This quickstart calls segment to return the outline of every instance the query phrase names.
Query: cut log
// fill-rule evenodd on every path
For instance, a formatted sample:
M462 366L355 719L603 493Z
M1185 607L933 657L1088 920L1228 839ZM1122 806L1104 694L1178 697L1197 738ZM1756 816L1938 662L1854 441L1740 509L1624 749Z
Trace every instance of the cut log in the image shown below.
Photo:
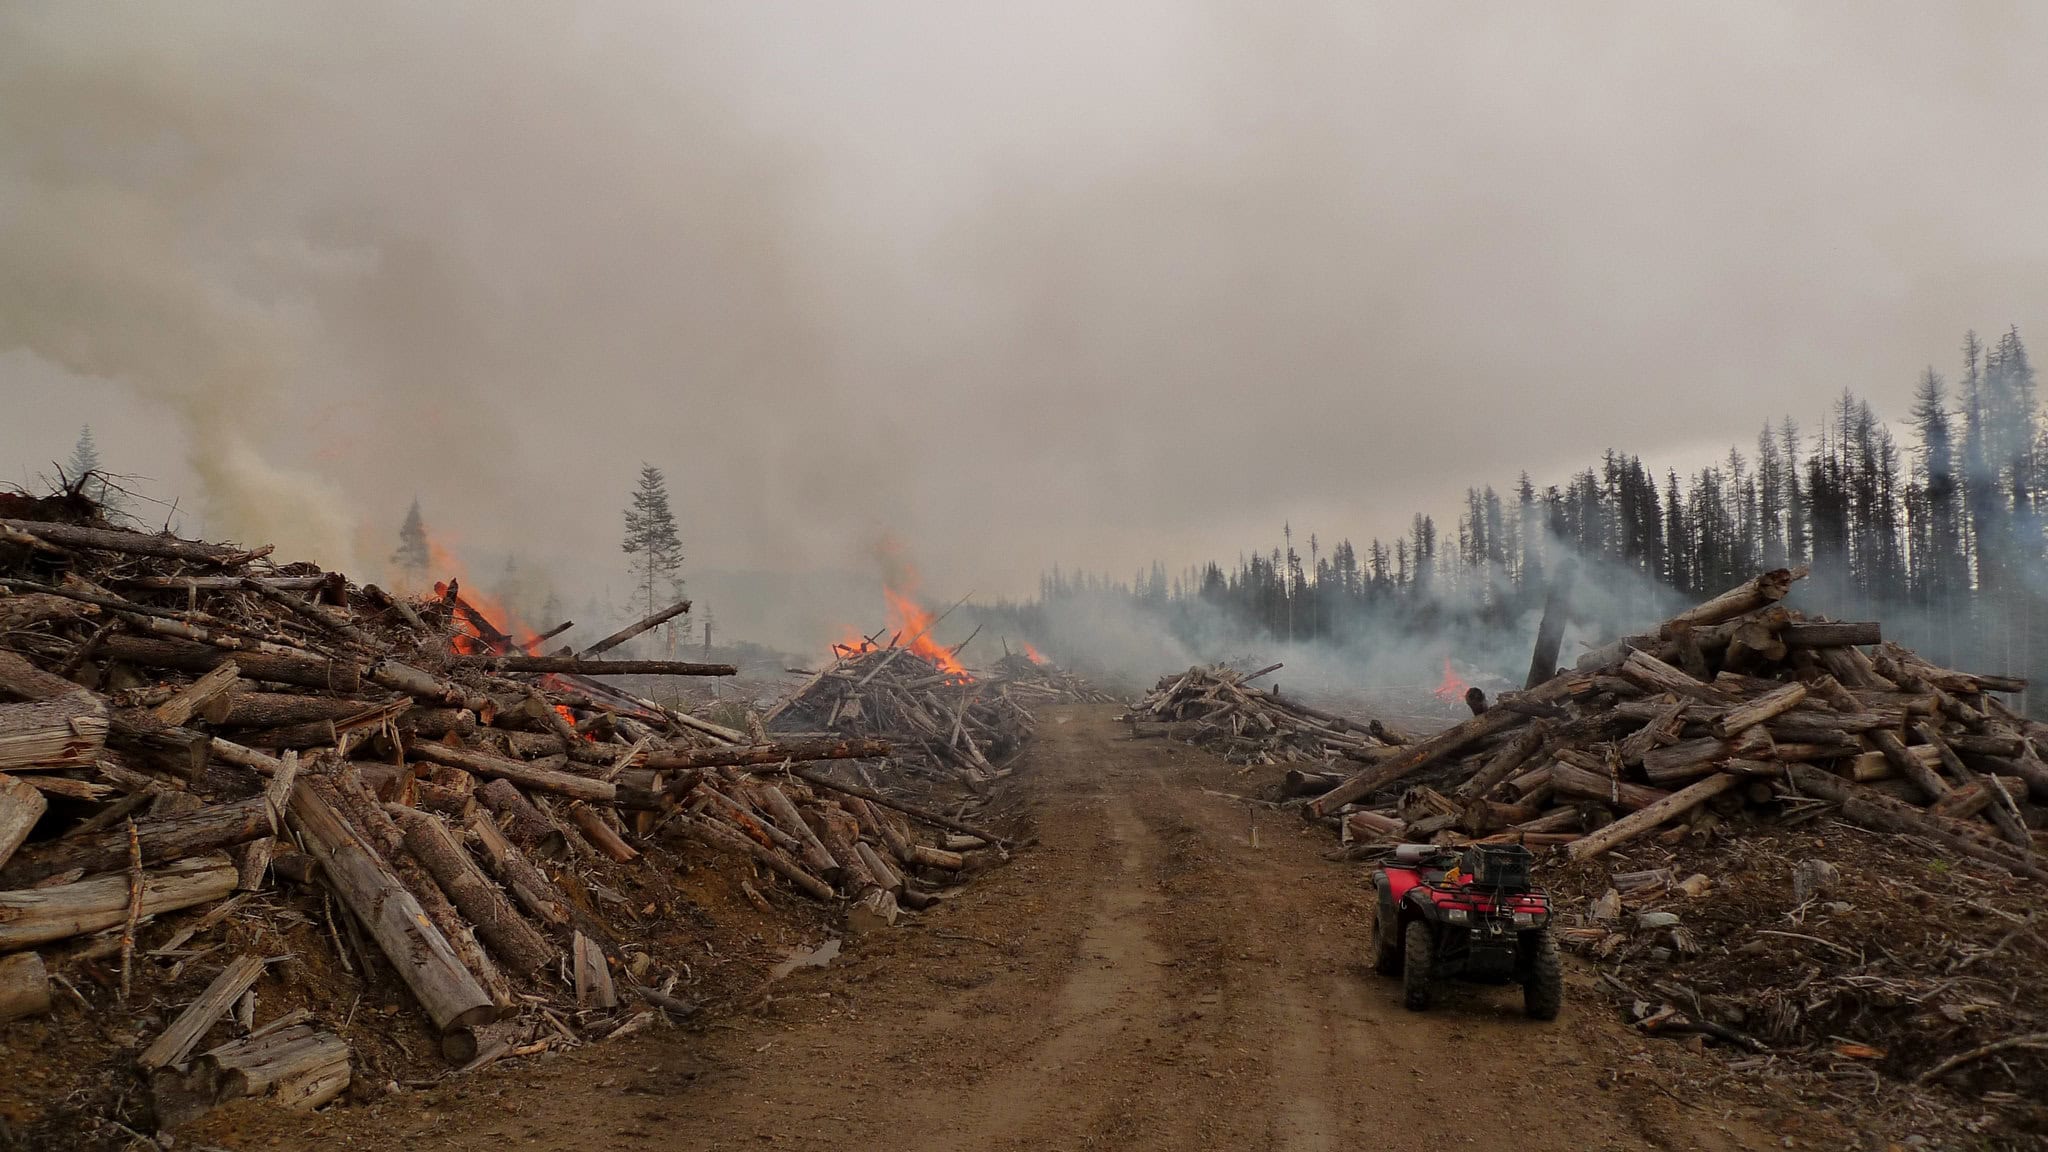
M1683 628L1698 628L1718 623L1769 605L1785 598L1794 582L1807 576L1810 568L1803 565L1795 569L1780 569L1769 571L1667 620L1659 629L1659 634L1668 638Z
M581 658L587 659L599 656L670 620L691 610L691 601L684 599L647 616L591 645L580 653Z
M1899 774L1919 788L1930 802L1939 800L1951 790L1950 784L1944 781L1930 764L1909 752L1897 735L1888 730L1879 729L1870 731L1867 736Z
M1635 651L1630 653L1619 670L1621 676L1641 686L1652 693L1670 693L1712 703L1727 703L1727 694L1646 652Z
M0 526L30 534L49 543L69 547L191 561L206 564L223 565L252 558L249 553L218 545L188 541L167 535L150 535L123 530L95 528L65 523L0 518Z
M481 848L488 867L507 891L511 893L528 912L545 923L559 927L570 923L570 910L566 898L555 884L519 850L482 811L470 815L468 827Z
M90 766L97 760L106 743L111 726L107 709L93 694L76 689L57 699L32 703L0 705L0 771L49 770Z
M307 781L295 790L290 809L293 825L338 895L370 933L440 1031L477 1024L496 1017L497 1008L417 902L385 864L341 818L318 781Z
M40 820L48 807L43 794L29 783L0 774L0 866L7 866L16 851Z
M458 749L434 742L421 741L410 744L406 750L410 757L435 764L459 768L481 777L506 780L520 787L558 794L581 800L609 803L616 798L617 788L612 782L480 752Z
M1800 705L1808 697L1805 684L1795 682L1731 709L1711 725L1714 735L1723 739L1730 739L1753 727Z
M499 818L511 840L525 850L538 852L547 857L559 856L567 847L564 833L542 813L509 781L493 780L475 793L476 797L488 810Z
M143 863L151 865L214 851L277 834L270 808L263 795L244 800L202 807L188 814L135 822ZM0 888L25 887L52 876L76 870L86 875L121 870L129 865L130 839L125 828L82 837L58 839L20 853L0 868Z
M1504 698L1497 707L1417 743L1403 747L1400 754L1361 771L1336 788L1308 803L1308 812L1318 817L1332 814L1336 808L1399 781L1470 746L1528 721L1528 717L1514 711L1508 704L1511 699L1544 704L1571 694L1576 677L1558 677L1516 697Z
M574 933L572 941L572 962L575 992L578 1008L606 1010L617 1007L617 997L606 957L601 948L579 931Z
M767 783L756 790L767 809L767 814L786 831L797 837L803 862L808 869L821 876L835 874L839 866L838 862L804 820L794 805L780 789Z
M1669 798L1670 792L1619 780L1601 773L1591 771L1560 761L1552 766L1549 777L1550 784L1560 794L1595 800L1633 811L1648 808Z
M747 746L682 750L650 754L643 766L651 770L670 771L719 766L768 765L819 760L877 758L889 755L893 747L886 740L823 740Z
M580 801L574 801L568 809L570 819L589 842L607 857L618 863L628 863L640 857L639 851L626 842L603 818L601 813Z
M262 957L243 955L230 962L195 1000L185 1008L139 1057L139 1065L147 1071L184 1063L187 1056L205 1034L260 977L266 966Z
M40 955L34 952L23 952L0 957L0 1023L46 1013L51 1009L51 983L47 969Z
M508 969L524 978L555 962L559 951L522 917L442 822L433 816L398 805L386 805L386 810L402 830L408 851L419 860L465 918L474 926L478 937Z
M130 909L130 881L128 875L116 874L34 889L0 892L0 952L8 952L118 926L127 921ZM226 857L205 857L174 862L161 869L144 874L139 914L154 915L224 898L232 893L238 873Z
M737 669L735 665L657 660L590 660L573 657L538 656L459 656L451 661L452 666L477 669L493 675L524 673L548 673L584 676L736 676Z
M1655 829L1680 816L1692 808L1736 786L1743 777L1724 773L1702 779L1612 823L1585 835L1565 846L1566 853L1572 860L1581 860L1607 851Z
M1812 648L1874 645L1882 642L1881 626L1880 622L1799 622L1787 624L1782 633L1786 646L1796 648Z
M993 845L1008 847L1010 840L984 828L949 817L941 813L902 800L891 798L867 788L838 781L819 771L799 766L790 770L792 775L823 788L901 812L927 824L978 837Z
M786 879L807 895L821 901L830 901L835 896L831 885L814 875L783 853L760 844L700 815L688 815L682 818L685 829L708 843L731 852L750 856Z
M163 724L175 727L183 726L210 703L229 692L239 681L242 669L231 657L175 693L171 698L152 710L152 715Z
M378 708L384 702L350 697L246 691L238 691L219 696L198 713L209 723L219 728L275 728L324 721L344 721ZM406 718L430 710L417 709Z
M920 843L912 843L909 847L907 863L945 871L956 872L965 867L965 857L958 853L947 851Z
M1534 721L1519 732L1504 745L1454 792L1458 799L1468 801L1483 798L1499 784L1515 774L1543 745L1548 735L1548 727L1541 721Z
M896 869L866 842L862 841L855 844L856 853L878 885L892 893L901 893L904 888L904 881Z
M1846 820L1876 832L1915 835L1930 839L1954 851L2048 884L2048 872L2023 855L2017 848L1992 839L1967 822L1947 819L1843 779L1811 765L1787 764L1788 779L1804 793L1837 802Z
M361 689L361 674L355 664L309 656L283 656L260 652L230 652L193 642L115 635L106 636L99 653L103 658L155 669L169 669L202 675L230 661L237 665L243 678L254 681L296 685L352 695Z
M1356 810L1343 816L1345 829L1351 840L1390 840L1399 838L1406 832L1406 823L1396 818L1365 810Z
M294 1111L308 1111L336 1097L348 1084L350 1049L342 1037L304 1023L216 1048L203 1055L197 1063L212 1082L217 1101L276 1095L278 1105Z

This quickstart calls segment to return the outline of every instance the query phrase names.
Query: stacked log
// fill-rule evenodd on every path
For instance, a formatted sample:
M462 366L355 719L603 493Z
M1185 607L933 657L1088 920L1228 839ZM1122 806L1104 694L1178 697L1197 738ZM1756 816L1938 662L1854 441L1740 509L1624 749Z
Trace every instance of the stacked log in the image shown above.
M1844 818L1871 830L1919 836L2017 875L2048 881L2034 854L2048 845L2038 828L2048 791L2040 728L2014 715L1997 697L2024 688L2023 680L1941 668L1883 637L1879 623L1810 619L1780 603L1805 569L1770 571L1636 636L1593 650L1568 671L1521 693L1505 695L1487 711L1356 771L1306 804L1312 817L1373 816L1341 822L1347 837L1382 841L1514 842L1558 848L1571 860L1588 859L1645 836L1678 836L1712 812L1718 819L1748 806L1768 813L1811 797L1837 803ZM1454 798L1456 814L1402 804L1417 789Z
M674 990L690 969L683 955L663 964L613 919L647 913L590 895L629 888L631 874L706 862L748 890L823 902L866 927L900 898L914 907L964 872L947 834L972 833L981 852L1002 853L999 836L906 794L907 764L953 783L983 784L1030 733L1031 715L1002 691L946 675L913 651L849 653L783 713L839 713L800 735L750 735L633 695L612 683L614 675L733 675L730 665L603 659L612 643L550 653L479 611L451 584L413 599L249 551L89 524L10 519L0 552L0 814L0 1019L49 1012L53 956L90 963L118 936L126 986L130 956L219 927L247 892L279 900L301 889L332 910L329 937L338 964L368 979L359 958L394 976L450 1057L467 1061L538 1048L495 1040L543 1019L554 1044L582 1029L611 1031L621 1010L692 1011ZM256 1019L267 972L260 958L243 957L151 1038L142 1058L166 1116L186 1116L234 1096L261 1096L300 1109L334 1100L349 1080L350 1045L319 1019Z

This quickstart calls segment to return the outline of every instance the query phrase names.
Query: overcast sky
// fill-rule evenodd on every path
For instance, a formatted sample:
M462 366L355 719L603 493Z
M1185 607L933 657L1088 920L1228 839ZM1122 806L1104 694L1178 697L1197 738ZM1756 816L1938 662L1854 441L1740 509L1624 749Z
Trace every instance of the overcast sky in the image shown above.
M743 3L718 4L0 4L0 479L28 480L93 423L109 464L182 501L192 527L368 570L387 553L411 497L466 550L519 549L584 582L618 569L619 507L642 459L667 468L692 568L859 569L884 534L901 539L938 592L1028 593L1051 562L1127 573L1157 557L1174 567L1276 540L1283 519L1327 539L1398 534L1416 507L1451 512L1468 483L1552 482L1609 446L1696 465L1785 411L1812 420L1847 386L1896 416L1924 364L1951 370L1962 331L2048 322L2048 5L1677 4Z

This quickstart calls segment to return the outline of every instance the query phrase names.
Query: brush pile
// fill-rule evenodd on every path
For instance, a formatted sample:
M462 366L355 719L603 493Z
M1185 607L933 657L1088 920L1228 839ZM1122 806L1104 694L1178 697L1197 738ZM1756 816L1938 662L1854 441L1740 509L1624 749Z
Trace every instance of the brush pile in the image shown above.
M2025 689L2023 680L1943 669L1882 638L1879 624L1810 620L1779 603L1804 571L1772 571L1643 633L1588 653L1573 670L1487 705L1475 716L1422 742L1371 753L1375 761L1307 804L1311 815L1336 818L1361 859L1396 841L1517 842L1558 856L1554 890L1570 897L1561 938L1611 966L1606 979L1646 1032L1710 1035L1763 1059L1794 1055L1827 1077L1967 1078L2016 1100L2048 1091L2047 919L2048 769L2041 757L2048 728L2021 717L1998 697Z
M80 1100L132 1100L136 1072L154 1089L154 1114L127 1103L126 1121L167 1128L235 1097L266 1097L300 1110L391 1081L604 1038L689 1012L718 988L704 900L728 888L784 920L841 915L850 931L886 925L976 868L977 850L1002 851L998 835L899 798L884 780L842 781L806 761L888 757L886 741L841 738L770 743L620 691L598 676L733 674L730 666L602 659L602 654L687 608L679 604L578 653L537 654L542 636L512 637L451 584L412 599L253 551L131 532L100 523L89 503L9 497L0 522L0 1019L10 1065L25 1067L25 1044L76 1076L98 1066L96 1087L25 1072L4 1089L16 1132L74 1130L95 1114ZM1030 730L987 701L947 720L1006 751ZM88 1010L55 1021L63 997ZM940 830L927 843L904 815Z
M899 644L900 636L879 647L871 641L834 645L832 664L815 672L802 672L810 678L763 718L766 726L781 733L812 731L848 739L886 739L895 750L888 764L896 773L956 782L978 792L1002 773L1002 766L1035 731L1036 720L1006 677L980 679L960 665L952 652L917 637Z
M1256 765L1306 764L1314 767L1289 774L1295 787L1333 786L1345 777L1333 771L1341 760L1371 761L1411 739L1376 720L1363 724L1307 705L1299 700L1249 686L1249 682L1282 667L1278 663L1248 674L1220 665L1190 667L1185 673L1161 677L1154 689L1134 704L1124 718L1132 725L1133 738L1161 736L1201 746L1232 763Z
M1106 704L1119 702L1114 695L1101 691L1080 675L1065 670L1044 659L1007 651L986 674L988 682L998 691L1021 703L1034 705L1053 704Z

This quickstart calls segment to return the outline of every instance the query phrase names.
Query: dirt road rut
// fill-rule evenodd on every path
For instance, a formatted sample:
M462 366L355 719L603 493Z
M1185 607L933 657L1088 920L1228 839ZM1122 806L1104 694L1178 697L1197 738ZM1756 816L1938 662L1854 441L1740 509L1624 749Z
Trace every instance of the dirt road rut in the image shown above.
M1629 1040L1594 1007L1547 1025L1522 1018L1519 989L1458 989L1427 1015L1403 1010L1396 985L1363 966L1369 898L1359 867L1328 862L1326 834L1226 794L1249 788L1242 775L1188 747L1127 739L1111 708L1086 707L1045 716L1038 741L1010 785L1033 814L1041 842L908 928L855 942L832 968L801 971L772 985L755 1009L701 1031L666 1030L346 1113L310 1139L366 1144L404 1138L421 1148L1266 1149L1516 1148L1522 1150L1767 1147L1779 1141L1745 1127L1733 1110L1679 1103L1629 1068Z

